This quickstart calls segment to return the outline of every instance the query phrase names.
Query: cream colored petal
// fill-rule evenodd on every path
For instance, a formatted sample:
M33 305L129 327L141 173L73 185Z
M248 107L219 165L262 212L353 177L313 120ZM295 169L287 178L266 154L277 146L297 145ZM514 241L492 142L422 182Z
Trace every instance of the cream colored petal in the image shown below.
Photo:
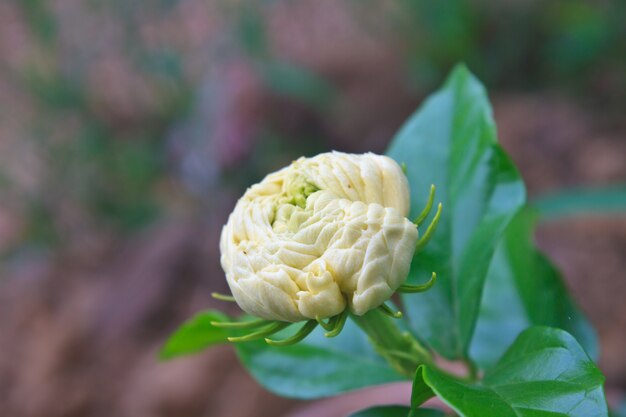
M263 181L249 188L239 201L222 231L220 242L221 262L233 295L242 309L251 314L271 320L297 321L318 316L325 318L338 314L348 307L356 314L363 314L385 302L406 278L417 239L417 227L406 218L409 208L408 183L400 167L388 157L371 154L356 155L333 152L310 158L300 158L291 165L266 177Z

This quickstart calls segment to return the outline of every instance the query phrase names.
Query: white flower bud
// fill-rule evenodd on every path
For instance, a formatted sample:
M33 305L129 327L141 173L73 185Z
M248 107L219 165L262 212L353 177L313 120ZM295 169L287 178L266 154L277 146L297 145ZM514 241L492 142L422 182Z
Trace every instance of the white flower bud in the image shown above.
M222 266L232 293L240 307L248 313L265 319L292 322L308 319L332 317L347 308L358 316L384 303L406 279L418 237L417 226L407 219L410 200L407 180L399 165L389 157L372 154L357 155L333 152L310 158L300 158L289 166L269 175L259 183L250 187L238 202L222 232L220 244Z

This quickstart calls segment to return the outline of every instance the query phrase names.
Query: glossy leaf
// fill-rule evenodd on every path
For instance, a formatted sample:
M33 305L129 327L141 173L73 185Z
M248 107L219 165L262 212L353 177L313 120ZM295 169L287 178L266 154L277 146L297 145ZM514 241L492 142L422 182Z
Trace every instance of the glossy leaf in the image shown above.
M388 405L390 406L378 406L362 410L349 416L350 417L407 417L411 411L410 407ZM419 409L413 411L412 417L445 417L444 413L438 410L428 409Z
M573 337L563 330L544 327L534 327L523 332L496 365L493 369L487 372L482 383L470 383L428 367L419 367L416 377L416 384L426 384L447 404L463 417L607 417L608 413L602 386L604 381L602 374Z
M533 242L533 233L536 216L529 208L519 213L508 227L496 251L486 282L478 321L469 355L483 368L491 367L521 332L527 328L536 325L544 325L563 329L574 335L591 357L597 360L598 348L594 330L571 298L558 271L536 247Z
M404 380L404 378L389 367L383 359L373 350L366 337L352 322L348 321L340 335L334 338L324 338L324 330L319 328L301 342L293 346L275 347L267 345L263 341L237 344L237 352L244 365L258 382L272 392L285 397L308 399L331 396L369 386ZM291 328L277 335L277 339L292 333L295 329Z
M160 352L160 359L170 359L178 356L187 355L198 352L210 346L221 343L226 343L229 335L226 330L213 326L210 322L221 321L225 321L228 317L219 311L211 310L199 313L179 327L170 337Z
M516 168L497 142L495 125L485 89L465 67L459 66L453 72L442 89L428 99L415 115L411 117L394 139L387 153L397 161L407 165L407 174L411 188L411 217L416 216L425 204L430 185L434 184L437 188L436 201L443 202L443 213L437 230L429 244L414 258L409 278L410 284L426 280L434 270L438 275L438 283L424 294L403 296L405 309L416 333L441 354L449 358L458 358L466 356L479 310L481 294L486 274L499 238L513 216L525 201L525 189Z
M552 219L582 215L597 214L607 214L626 213L626 185L622 185L603 188L595 188L563 190L553 194L542 196L533 201L533 205L539 212L542 218L548 219Z

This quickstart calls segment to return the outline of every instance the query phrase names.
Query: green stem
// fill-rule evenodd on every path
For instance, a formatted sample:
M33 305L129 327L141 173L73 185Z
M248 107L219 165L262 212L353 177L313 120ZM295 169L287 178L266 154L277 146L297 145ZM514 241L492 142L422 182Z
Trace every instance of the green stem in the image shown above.
M386 315L378 309L374 309L362 316L351 315L354 321L368 336L377 352L383 356L392 367L398 372L411 378L413 377L418 366L425 364L433 365L433 359L431 355L410 333L401 331L393 319Z

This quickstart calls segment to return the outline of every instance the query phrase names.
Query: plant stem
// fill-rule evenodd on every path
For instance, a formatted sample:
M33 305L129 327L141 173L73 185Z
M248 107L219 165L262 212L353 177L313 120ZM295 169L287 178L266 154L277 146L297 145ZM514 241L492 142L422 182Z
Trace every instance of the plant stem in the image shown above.
M366 333L377 352L386 359L389 364L398 372L411 378L413 377L418 366L425 364L433 365L433 359L430 353L409 332L405 332L400 329L395 322L395 319L391 318L375 308L362 316L351 315L354 322Z

